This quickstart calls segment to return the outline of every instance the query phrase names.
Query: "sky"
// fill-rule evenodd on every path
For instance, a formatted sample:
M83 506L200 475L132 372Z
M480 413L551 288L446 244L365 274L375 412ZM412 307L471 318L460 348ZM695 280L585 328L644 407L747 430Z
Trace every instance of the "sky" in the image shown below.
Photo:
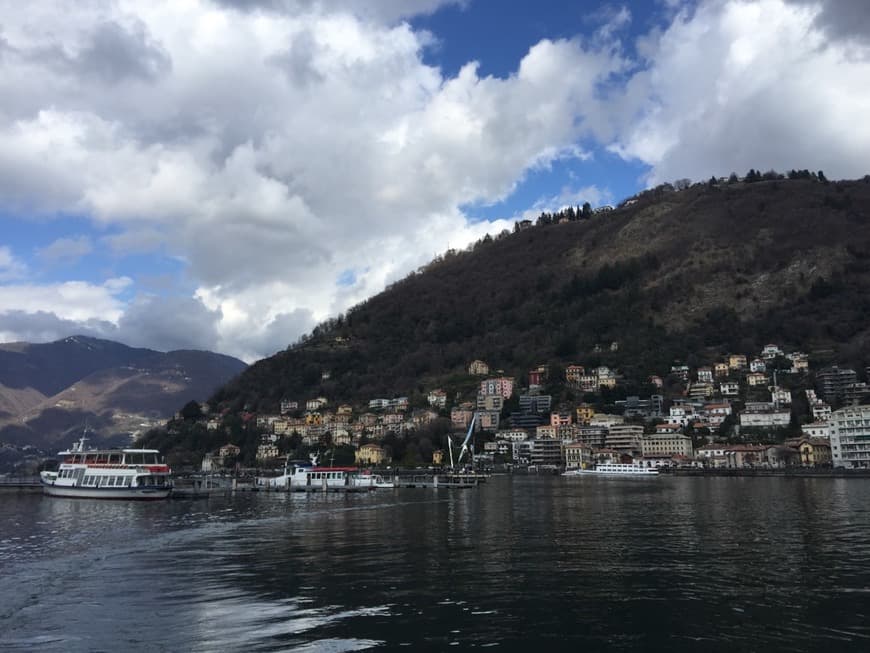
M858 178L870 173L870 21L866 0L652 0L628 3L468 0L55 0L0 1L0 341L45 342L80 333L159 350L207 349L254 361L288 347L324 319L340 314L451 248L458 249L543 211L583 204L613 204L657 183L758 170L822 169L829 178Z

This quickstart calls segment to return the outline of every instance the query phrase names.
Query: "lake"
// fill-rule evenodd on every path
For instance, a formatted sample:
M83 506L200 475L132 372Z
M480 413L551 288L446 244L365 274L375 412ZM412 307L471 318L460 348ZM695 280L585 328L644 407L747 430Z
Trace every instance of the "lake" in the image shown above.
M351 495L244 493L212 499L137 503L50 498L35 494L0 493L0 651L435 651L471 649L565 651L591 650L746 651L870 650L870 480L823 478L627 478L499 476L477 489L401 489Z

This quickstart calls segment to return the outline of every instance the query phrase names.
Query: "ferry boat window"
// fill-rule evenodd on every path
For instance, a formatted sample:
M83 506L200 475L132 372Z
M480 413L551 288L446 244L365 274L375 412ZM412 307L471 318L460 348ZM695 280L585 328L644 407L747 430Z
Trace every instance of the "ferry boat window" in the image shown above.
M140 465L145 463L144 454L140 453L132 453L128 452L126 455L126 463L129 464Z
M111 464L119 464L121 461L121 455L119 454L111 454L110 453L108 462Z
M145 454L146 464L157 464L159 463L158 456L155 452L150 454Z

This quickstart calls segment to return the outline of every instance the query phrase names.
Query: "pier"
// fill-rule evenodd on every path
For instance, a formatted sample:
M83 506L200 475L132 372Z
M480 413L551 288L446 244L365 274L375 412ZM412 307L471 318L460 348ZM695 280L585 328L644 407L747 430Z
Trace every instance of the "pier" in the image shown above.
M41 492L41 483L38 476L24 476L22 477L0 477L0 491L35 492Z

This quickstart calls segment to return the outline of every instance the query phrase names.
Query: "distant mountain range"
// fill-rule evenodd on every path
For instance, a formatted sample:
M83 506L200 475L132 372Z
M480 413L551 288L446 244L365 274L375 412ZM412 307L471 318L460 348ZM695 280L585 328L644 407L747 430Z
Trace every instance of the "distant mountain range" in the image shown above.
M619 392L638 392L650 374L666 374L673 363L706 364L729 352L752 354L769 342L809 353L814 365L841 361L862 370L870 361L870 179L830 182L822 176L803 172L786 179L771 173L702 183L678 189L666 184L640 194L609 210L594 213L573 210L541 216L536 225L517 224L516 230L485 238L464 252L452 251L344 314L320 325L300 343L255 364L216 393L211 404L235 411L277 412L281 398L296 400L324 396L331 402L362 403L377 397L410 396L412 405L423 405L429 389L443 387L451 398L473 400L474 382L464 370L476 358L523 381L533 365L610 365L624 376Z
M83 336L75 336L46 344L14 343L0 344L0 444L5 445L4 455L0 455L0 464L18 457L9 453L27 446L52 452L58 447L67 445L80 436L86 423L93 439L128 444L132 436L162 423L190 400L203 401L216 389L244 370L247 365L238 359L210 352L181 350L166 353Z

